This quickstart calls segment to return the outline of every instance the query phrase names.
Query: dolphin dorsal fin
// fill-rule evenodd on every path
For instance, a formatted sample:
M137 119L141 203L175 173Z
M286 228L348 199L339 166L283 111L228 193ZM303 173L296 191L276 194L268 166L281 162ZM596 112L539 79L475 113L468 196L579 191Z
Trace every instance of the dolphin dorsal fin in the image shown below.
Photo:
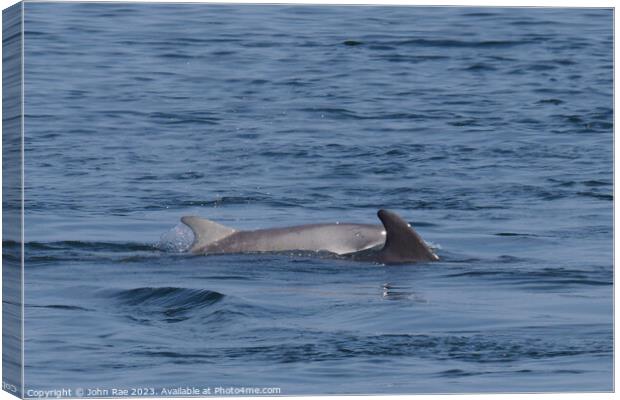
M422 239L408 223L395 213L387 210L378 210L378 217L381 220L386 231L386 241L384 246L380 253L382 262L390 263L424 261L435 261L439 259L430 249Z
M181 218L181 222L188 226L194 232L194 241L189 249L190 252L195 252L199 251L207 245L222 239L236 232L234 229L217 223L210 220L194 216L185 216Z

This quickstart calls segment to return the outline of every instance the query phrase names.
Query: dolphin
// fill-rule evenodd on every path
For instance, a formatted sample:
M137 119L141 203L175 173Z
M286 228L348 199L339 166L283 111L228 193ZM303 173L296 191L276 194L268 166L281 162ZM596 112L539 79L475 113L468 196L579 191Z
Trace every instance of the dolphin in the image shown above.
M372 261L385 264L407 263L439 260L438 256L432 251L412 227L396 213L381 208L377 214L383 225L345 223L313 224L246 231L240 231L197 216L183 216L180 221L189 227L194 235L194 240L188 251L195 254L215 254L302 251L325 252L359 261Z

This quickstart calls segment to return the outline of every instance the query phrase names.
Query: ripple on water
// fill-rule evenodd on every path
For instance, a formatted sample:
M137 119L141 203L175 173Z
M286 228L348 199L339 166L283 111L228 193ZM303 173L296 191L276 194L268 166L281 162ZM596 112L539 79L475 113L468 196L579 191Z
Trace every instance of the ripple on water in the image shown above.
M139 288L116 291L109 295L116 301L121 308L128 312L130 316L159 319L168 322L180 322L190 318L191 315L198 313L203 309L211 306L221 301L225 298L224 294L217 292L208 290L172 287L141 287Z

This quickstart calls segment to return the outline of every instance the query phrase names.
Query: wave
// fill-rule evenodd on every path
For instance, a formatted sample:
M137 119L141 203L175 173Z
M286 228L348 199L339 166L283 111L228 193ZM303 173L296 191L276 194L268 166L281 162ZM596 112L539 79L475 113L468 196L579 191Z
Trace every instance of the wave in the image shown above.
M312 107L308 108L300 108L295 111L307 113L315 113L323 116L327 115L331 118L342 120L348 119L357 120L417 120L430 118L430 116L416 113L404 112L367 113L363 113L344 108L334 107Z
M113 251L117 252L138 251L152 251L155 247L150 244L130 242L118 243L120 242L94 242L86 241L69 240L65 241L43 242L34 241L25 243L26 249L33 250L64 250L68 248L88 250L91 251ZM13 246L17 243L13 242Z
M568 289L577 286L609 286L613 285L613 275L610 270L594 271L560 268L545 268L541 270L533 270L499 269L483 270L479 269L447 274L445 277L450 278L465 278L484 279L496 281L499 284L507 284L513 287L523 287L528 289L545 291L550 290L559 290Z
M114 261L119 262L138 261L162 256L162 251L154 244L134 242L114 242L68 240L64 241L41 242L35 241L24 243L25 263L31 266L44 265L70 261ZM3 243L3 256L5 260L19 262L21 258L19 253L15 252L21 248L21 242L6 240Z
M72 305L55 304L47 305L32 305L26 304L26 307L31 308L36 308L55 309L59 310L76 311L95 311L95 310L78 306Z
M31 252L41 255L45 254L50 255L58 252L67 256L71 253L66 253L67 249L88 254L95 252L108 253L146 252L152 252L157 250L155 245L146 243L132 242L115 242L93 241L65 240L67 241L59 241L43 242L37 241L25 242L24 247L27 260ZM21 242L9 240L3 240L3 247L5 251L15 250L21 248Z
M367 359L388 358L392 360L411 357L435 360L458 360L470 364L512 362L520 360L543 359L582 355L610 355L613 349L610 340L605 336L589 340L587 345L583 345L578 338L565 337L561 340L554 340L554 336L547 336L534 326L527 335L500 334L490 337L486 334L457 335L405 334L383 334L368 336L361 336L346 332L329 334L316 332L303 331L303 341L276 343L272 341L254 345L244 345L202 348L199 353L187 352L161 351L160 349L137 350L132 354L160 359L183 359L185 363L202 363L208 359L238 359L278 363L317 362L350 359Z
M124 310L129 318L148 322L152 318L169 322L180 322L189 318L191 313L213 305L219 302L225 298L224 294L214 291L202 289L197 289L173 287L141 287L139 288L127 289L112 292L109 296L115 300L120 308Z
M218 292L206 290L172 287L143 287L131 289L122 290L115 293L114 297L118 299L122 302L129 305L145 305L185 307L197 307L210 305L224 298L224 295Z
M355 47L367 45L376 49L392 49L396 47L408 47L451 48L506 48L535 43L537 41L529 40L489 40L471 41L451 39L436 39L421 38L417 39L402 39L379 41L367 41L347 40L341 43L346 46Z

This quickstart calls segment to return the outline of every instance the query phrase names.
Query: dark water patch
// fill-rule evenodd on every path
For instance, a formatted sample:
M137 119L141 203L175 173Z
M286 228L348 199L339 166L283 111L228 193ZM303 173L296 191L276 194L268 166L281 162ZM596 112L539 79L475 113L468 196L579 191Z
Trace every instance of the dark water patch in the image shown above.
M210 53L211 55L221 57L233 55L237 54L237 52L232 50L217 50Z
M576 181L566 180L557 179L553 178L549 178L546 180L554 184L554 186L565 187L572 187L578 184L577 183Z
M322 47L323 45L324 44L316 41L309 40L305 40L305 41L297 43L296 44L298 47L303 48L309 48Z
M140 176L135 178L135 181L139 182L142 181L156 181L160 179L161 177L156 175L150 174L145 174L147 175Z
M429 61L444 60L449 57L444 56L426 55L422 55L386 54L384 55L378 56L379 59L395 63L419 63Z
M155 112L148 115L153 119L162 124L171 125L196 124L217 125L219 122L219 118L215 117L210 114L201 112L168 113L162 112Z
M497 258L497 262L504 264L520 263L528 260L525 260L527 259L508 255L502 255Z
M466 71L484 72L485 71L494 71L497 69L493 66L488 64L482 63L477 63L465 68Z
M392 157L399 156L403 156L408 154L406 150L404 149L389 149L391 150L387 150L384 154L386 156Z
M381 165L377 165L372 167L363 169L362 172L375 175L391 175L395 173L401 173L406 170L406 166L401 163L394 162L392 163L386 163Z
M463 14L463 16L468 17L497 17L498 15L497 13L489 12L467 12Z
M552 61L552 62L557 64L559 65L566 66L573 65L577 64L577 62L571 59L557 59Z
M500 232L500 233L493 234L497 236L516 237L536 237L539 235L522 233L504 232Z
M378 51L391 51L396 50L396 47L390 45L382 44L371 44L367 46L368 49Z
M601 130L605 131L610 130L614 127L612 122L602 121L588 121L584 126L587 132L588 131L597 130Z
M547 20L522 19L515 21L509 21L508 24L516 26L551 26L559 24L557 21Z
M215 362L211 354L189 353L185 353L163 350L146 350L144 351L133 351L126 355L131 358L138 357L144 357L170 360L174 364L193 364L197 362L204 363L208 363L211 358L211 362Z
M49 242L29 242L25 244L26 249L33 252L40 251L58 250L60 251L69 249L86 250L95 252L99 251L112 252L152 251L154 247L150 244L134 243L97 242L84 242L77 240L63 240L65 241Z
M587 116L583 115L573 114L556 114L551 116L555 120L563 124L567 124L578 127L589 129L595 129L600 128L604 129L613 126L611 122L601 121L595 121L589 120Z
M265 79L254 79L250 81L250 84L255 85L263 85L269 83L270 83L270 81Z
M261 134L257 133L238 133L240 134L236 134L235 136L240 139L247 139L252 140L257 139L261 137Z
M406 39L408 40L390 41L384 42L387 44L397 46L429 47L446 48L508 48L528 44L532 42L528 40L493 40L471 41L444 39Z
M151 244L133 243L129 242L125 243L105 242L88 242L71 240L69 241L43 242L29 242L25 244L25 248L30 251L36 252L39 251L51 251L55 250L62 251L72 249L96 252L125 252L148 251L153 251L155 247Z
M347 40L343 42L344 45L349 46L359 46L363 44L363 42L354 40Z
M462 119L455 120L451 121L448 121L447 124L457 127L478 126L480 126L480 122L478 119L470 118L464 118Z
M21 249L21 242L19 242L11 240L4 240L2 241L3 251L5 252L8 250L16 250Z
M613 109L606 107L596 107L593 112L589 114L590 117L594 119L599 119L610 120L610 121L613 119L614 111Z
M276 82L276 84L281 85L297 87L303 87L311 85L312 83L308 81L304 80L300 78L290 78L292 79L288 79L281 81Z
M48 114L27 114L23 117L26 119L55 119L56 117L56 116ZM8 119L4 119L5 121Z
M531 71L541 72L544 71L549 71L557 69L558 67L554 65L546 64L531 64L523 68L526 69L524 70Z
M110 119L120 118L129 116L130 117L134 117L134 118L146 116L147 114L143 112L131 110L101 110L102 115Z
M507 63L505 62L511 63L517 61L515 58L506 56L507 55L501 55L489 54L485 57L489 60L495 61L499 61L503 63Z
M582 116L576 115L569 115L565 116L559 116L562 118L567 122L569 122L575 124L584 124L584 120Z
M8 300L2 300L3 303L14 306L18 306L21 307L22 303L20 302Z
M540 125L541 123L541 121L537 119L526 117L528 118L520 118L515 120L514 122L521 124L534 125Z
M25 261L29 266L44 265L53 265L59 263L92 261L97 262L116 261L114 262L141 261L156 259L161 256L161 252L152 244L130 243L92 242L70 241L58 241L56 242L30 242L25 244Z
M81 128L76 128L67 130L66 133L72 135L77 135L81 136L86 135L92 135L97 134L97 130L93 129L89 129L85 127L79 127Z
M68 305L34 305L26 304L26 307L33 308L38 308L55 309L71 311L95 311L95 310L78 306Z
M338 119L359 119L363 118L356 113L354 111L342 108L316 108L308 109L304 108L297 111L304 112L312 112L319 113L322 117L326 115Z
M241 44L242 47L249 48L269 48L276 47L280 46L280 43L273 41L274 42L268 41L257 41L253 42L246 42Z
M564 101L557 99L552 98L550 99L544 99L537 102L536 104L546 104L559 105L564 103Z
M481 372L465 371L461 369L451 369L443 371L442 371L436 374L438 377L445 378L456 378L473 376L486 374L488 372Z
M158 56L165 59L173 59L190 60L196 58L196 56L180 53L162 53L164 54L159 54Z
M387 114L371 115L367 115L361 118L364 119L368 119L389 120L419 120L428 118L428 116L426 115L414 113L385 113Z
M220 280L229 281L227 280L234 281L246 281L253 280L251 277L238 275L210 275L208 276L199 276L192 278L194 279L205 280Z
M77 99L82 98L89 94L89 92L85 90L73 89L67 91L67 97L70 99Z
M607 201L613 201L613 195L611 194L600 193L592 192L577 192L577 195L584 197L588 197Z
M612 184L612 182L611 181L603 180L587 180L582 182L581 183L585 186L592 187L611 186Z
M48 32L36 31L28 29L24 29L24 34L27 36L31 36L35 37L38 36L46 36L51 34ZM21 32L18 33L11 36L6 37L3 41L9 41L14 38L21 35Z
M22 115L18 115L12 116L5 115L2 117L2 121L6 123L11 122L21 121Z

